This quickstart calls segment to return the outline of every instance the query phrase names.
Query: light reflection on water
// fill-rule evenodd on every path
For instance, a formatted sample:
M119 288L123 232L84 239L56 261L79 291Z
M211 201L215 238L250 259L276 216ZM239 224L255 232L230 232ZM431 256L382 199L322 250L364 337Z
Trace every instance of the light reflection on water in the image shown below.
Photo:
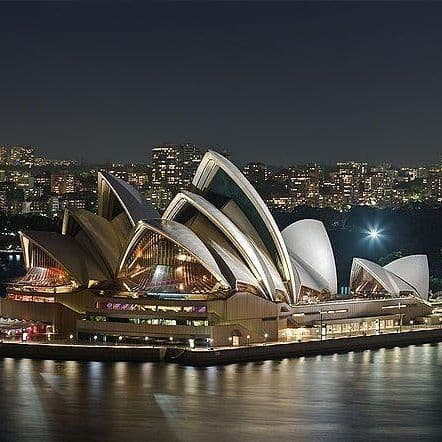
M97 363L16 360L8 358L0 360L0 441L131 441L158 440L177 441L200 440L221 441L274 440L439 440L442 429L442 401L440 392L442 379L442 344L416 346L324 356L240 364L200 369L169 364Z

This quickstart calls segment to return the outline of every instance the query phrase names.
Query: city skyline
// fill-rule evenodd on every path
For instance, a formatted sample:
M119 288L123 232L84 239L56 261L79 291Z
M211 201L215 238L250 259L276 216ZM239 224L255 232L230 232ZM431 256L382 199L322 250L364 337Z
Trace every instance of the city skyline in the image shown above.
M316 161L307 159L303 162L297 161L285 161L280 163L276 163L271 160L268 162L256 157L251 157L243 161L239 161L227 147L215 143L203 144L187 140L174 141L176 142L166 141L151 144L144 147L144 156L136 160L129 160L110 158L104 160L90 161L86 157L78 158L60 155L56 156L51 155L47 150L36 144L5 143L0 142L0 149L29 149L33 151L30 157L33 161L35 157L43 161L52 162L56 165L65 165L67 166L75 164L86 166L113 165L136 165L151 164L152 160L152 153L155 148L163 146L194 146L202 151L213 150L218 151L226 155L236 164L242 167L255 163L261 163L273 169L281 169L294 166L303 166L316 164L332 168L342 162L349 162L364 163L370 166L383 165L387 164L397 168L408 167L433 167L442 164L442 153L435 152L434 158L428 161L396 162L381 158L377 160L361 160L351 157L343 157L328 161ZM0 165L2 162L0 152ZM17 166L17 164L8 164L11 165Z
M98 172L110 172L134 186L160 211L164 210L177 192L194 188L193 177L204 154L217 151L206 147L185 143L156 145L151 149L150 162L139 163L80 164L74 161L49 160L41 156L35 148L19 146L10 147L0 146L0 210L7 215L20 214L35 214L55 218L60 217L66 207L95 210L97 201L95 188ZM328 208L341 211L357 206L384 208L398 208L422 203L434 207L440 207L442 203L442 162L425 167L397 167L387 164L373 165L365 162L341 161L329 167L316 163L299 164L276 168L260 162L251 161L239 168L247 179L253 184L270 209L276 212L292 213L297 207ZM228 152L217 152L232 160Z
M1 441L164 441L373 440L439 440L442 432L440 382L442 375L442 62L442 0L4 0L0 2L0 372Z
M44 145L48 156L105 161L141 161L147 146L163 140L165 133L172 140L192 140L203 146L215 142L230 151L237 162L244 163L252 157L268 164L281 165L281 161L331 163L339 159L362 161L406 163L431 163L440 155L442 136L438 114L442 91L436 80L442 72L442 65L435 49L442 41L439 19L442 3L348 3L344 2L220 3L156 2L103 4L94 2L3 2L0 8L0 35L5 43L0 50L0 55L5 64L0 74L3 104L0 114L0 128L3 143Z

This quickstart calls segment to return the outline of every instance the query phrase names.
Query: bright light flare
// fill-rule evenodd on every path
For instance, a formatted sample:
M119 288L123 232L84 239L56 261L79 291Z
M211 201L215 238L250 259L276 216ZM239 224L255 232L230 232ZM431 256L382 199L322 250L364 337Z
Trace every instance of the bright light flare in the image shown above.
M376 229L370 229L368 235L371 239L377 239L379 238L380 232Z

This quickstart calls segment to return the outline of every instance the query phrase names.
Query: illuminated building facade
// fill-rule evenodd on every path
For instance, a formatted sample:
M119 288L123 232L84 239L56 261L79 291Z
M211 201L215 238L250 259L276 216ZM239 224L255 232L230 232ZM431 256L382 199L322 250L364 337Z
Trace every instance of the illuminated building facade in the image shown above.
M346 318L343 307L337 309L337 282L335 262L331 244L323 224L315 220L304 220L293 223L281 232L268 208L251 184L235 166L217 152L209 151L203 157L192 180L192 191L186 190L177 193L162 215L133 187L118 177L102 171L98 175L98 203L97 214L82 209L69 208L65 210L61 233L37 232L22 232L21 237L27 274L8 285L8 298L0 302L0 315L18 318L23 317L51 323L59 333L113 340L120 336L134 340L150 339L183 342L191 339L223 345L276 340L298 326L313 326L320 305L325 304L328 312L335 312L335 320ZM419 259L389 265L386 272L402 277L404 272L416 275L406 284L415 287L425 271L425 261ZM408 305L424 306L424 284L420 284L417 292L390 291L384 294L389 302L397 295L409 297ZM382 302L376 299L369 309L371 314L383 315ZM352 314L357 314L358 304L352 304ZM367 303L360 304L361 312L366 310ZM355 270L354 282L359 284ZM172 155L170 150L161 154Z

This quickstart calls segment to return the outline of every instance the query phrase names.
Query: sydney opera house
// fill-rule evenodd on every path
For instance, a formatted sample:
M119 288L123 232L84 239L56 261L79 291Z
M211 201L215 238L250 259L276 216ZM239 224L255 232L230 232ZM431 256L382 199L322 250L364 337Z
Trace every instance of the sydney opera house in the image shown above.
M83 210L66 210L61 233L33 231L20 233L27 274L9 284L6 298L0 302L0 315L48 323L62 336L75 336L100 340L155 340L208 342L217 345L234 345L298 337L300 333L346 333L379 327L392 328L405 321L427 315L431 310L428 304L428 264L425 256L419 255L402 258L383 267L363 259L354 258L350 280L351 297L344 299L338 296L336 268L332 246L323 223L310 219L298 221L281 231L260 196L236 167L216 152L208 151L194 175L191 190L178 193L162 215L134 188L112 174L100 173L98 177L98 214Z

